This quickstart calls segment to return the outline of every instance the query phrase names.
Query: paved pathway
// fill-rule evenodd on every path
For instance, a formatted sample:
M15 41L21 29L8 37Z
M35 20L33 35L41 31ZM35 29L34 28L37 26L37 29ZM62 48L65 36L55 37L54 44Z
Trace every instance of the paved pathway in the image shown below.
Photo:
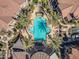
M51 59L59 59L57 55L55 53L51 55L50 58Z

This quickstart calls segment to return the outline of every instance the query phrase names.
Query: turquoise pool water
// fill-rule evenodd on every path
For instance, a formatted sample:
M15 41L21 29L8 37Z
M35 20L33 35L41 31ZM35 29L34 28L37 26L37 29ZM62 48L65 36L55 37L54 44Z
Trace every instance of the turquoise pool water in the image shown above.
M34 21L34 25L31 29L30 27L30 32L33 34L34 38L35 41L40 40L46 40L47 33L48 35L50 31L50 28L48 26L47 28L46 19L40 16L39 16L35 18Z

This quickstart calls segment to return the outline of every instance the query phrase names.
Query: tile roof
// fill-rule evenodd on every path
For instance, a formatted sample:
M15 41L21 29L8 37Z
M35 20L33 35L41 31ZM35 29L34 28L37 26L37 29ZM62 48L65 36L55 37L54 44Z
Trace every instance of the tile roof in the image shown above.
M73 2L72 1L74 0L58 0L59 3L65 3L63 4L67 3L65 4L72 4ZM70 3L70 2L71 2L72 3Z
M68 16L71 11L73 7L74 6L71 6L67 8L62 10L62 13L63 17L64 17Z
M15 2L20 5L21 4L27 0L12 0Z
M59 4L60 9L62 10L71 6L71 4L64 3L60 3L62 4Z
M7 24L11 23L9 22L13 20L11 16L2 16L4 17L0 17L0 21L1 20Z
M70 56L70 59L79 59L79 50L78 50L74 48L72 48L72 54L68 55Z
M11 18L17 15L16 15L19 11L20 10L20 4L22 4L25 0L0 0L0 24L3 24L2 26L0 26L0 30L2 27L8 26L9 23L10 23L10 21L14 20ZM3 24L3 23L5 23ZM5 25L4 25L5 24Z
M0 3L0 16L14 16L20 7L19 5L11 0L6 0L8 1L4 0L1 0Z
M75 17L79 17L79 6L74 13Z
M8 26L5 22L0 19L0 29L7 29L8 27Z
M58 0L59 6L62 13L63 17L67 17L70 13L73 13L75 17L79 17L79 10L78 12L79 8L79 0ZM73 6L72 8L70 7Z

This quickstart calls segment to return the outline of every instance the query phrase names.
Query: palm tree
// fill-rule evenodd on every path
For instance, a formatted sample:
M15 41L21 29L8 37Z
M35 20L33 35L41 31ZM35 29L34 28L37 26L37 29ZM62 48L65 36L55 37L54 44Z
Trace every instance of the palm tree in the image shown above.
M26 47L27 46L32 44L30 44L31 42L31 37L28 31L29 23L30 25L31 21L29 18L30 11L32 11L31 8L34 9L34 6L32 5L30 5L26 7L30 7L28 9L24 8L23 8L18 16L18 22L16 26L17 30L19 30L19 34L20 36L21 34L23 38L21 39L24 39ZM24 35L26 34L27 34L27 38L26 36L23 36ZM24 34L24 30L25 32L25 34Z

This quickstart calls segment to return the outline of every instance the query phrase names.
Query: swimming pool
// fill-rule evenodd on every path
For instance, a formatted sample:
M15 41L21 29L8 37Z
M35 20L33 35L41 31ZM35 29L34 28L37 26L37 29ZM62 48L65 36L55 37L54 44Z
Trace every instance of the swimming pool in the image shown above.
M50 28L48 26L47 28L46 19L40 16L39 16L35 18L34 21L34 25L30 30L31 33L33 34L34 38L35 41L40 40L46 40L47 33L48 35L50 32Z

